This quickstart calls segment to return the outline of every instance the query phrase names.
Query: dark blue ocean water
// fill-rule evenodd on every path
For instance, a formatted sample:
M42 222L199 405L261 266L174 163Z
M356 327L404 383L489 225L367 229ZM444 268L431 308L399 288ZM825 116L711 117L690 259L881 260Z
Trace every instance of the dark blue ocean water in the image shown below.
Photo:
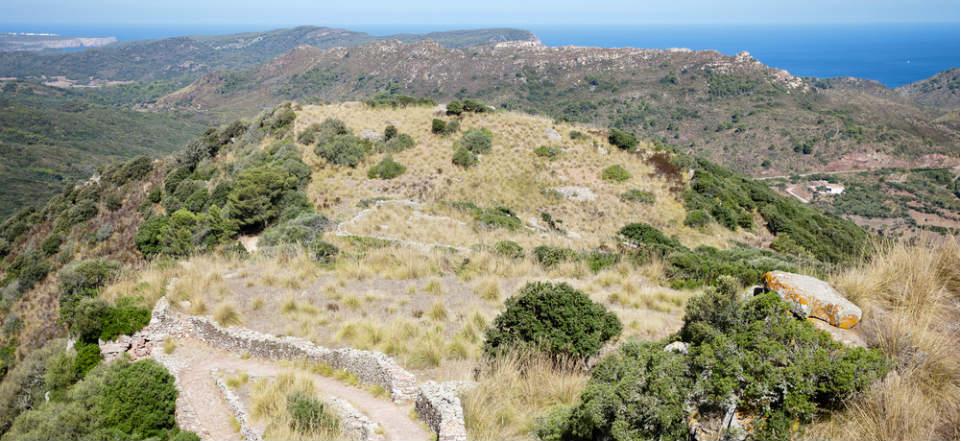
M787 26L745 25L722 25L552 26L520 26L535 33L545 44L553 46L568 45L614 47L715 49L727 55L746 50L765 64L785 69L796 75L819 77L851 76L877 80L892 87L923 79L943 70L959 66L959 25L955 23L941 24L818 25ZM0 25L0 32L50 32L71 36L114 36L123 41L160 38L182 35L207 35L266 30L277 26L251 25L210 26L180 25L120 26L116 25L84 26ZM340 27L381 35L428 32L464 28L463 26L423 25L353 25Z

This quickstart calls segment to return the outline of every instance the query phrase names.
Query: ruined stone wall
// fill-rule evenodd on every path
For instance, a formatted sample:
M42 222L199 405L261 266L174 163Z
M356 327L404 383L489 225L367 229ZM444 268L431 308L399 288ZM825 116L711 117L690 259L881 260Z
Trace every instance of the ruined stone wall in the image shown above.
M399 366L390 358L379 352L357 350L348 348L332 349L318 346L306 340L292 337L278 337L242 328L223 328L207 317L183 316L171 310L165 298L161 299L155 308L149 328L151 332L163 333L169 335L188 335L197 338L214 347L238 353L246 353L259 358L274 360L304 360L323 363L333 368L346 371L356 376L362 383L379 386L390 392L393 400L398 401L414 400L416 393L416 379L414 375Z
M415 407L418 414L437 435L437 441L467 441L467 435L465 426L462 406L455 386L448 383L443 384L430 381L419 386Z

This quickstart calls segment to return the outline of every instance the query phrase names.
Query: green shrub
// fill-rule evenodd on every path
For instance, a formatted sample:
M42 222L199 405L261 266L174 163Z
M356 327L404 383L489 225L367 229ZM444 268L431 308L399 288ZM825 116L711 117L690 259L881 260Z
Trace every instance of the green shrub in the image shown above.
M320 240L316 240L310 244L309 249L311 255L316 261L327 264L333 263L339 253L339 249L335 246L329 243Z
M303 434L310 434L319 432L324 433L338 433L340 424L338 418L327 409L324 403L310 396L298 391L287 396L287 411L290 417L290 428L296 432Z
M576 259L577 255L575 251L566 248L554 247L545 245L541 245L533 248L533 255L536 261L544 267L547 268L551 268L562 262L569 261Z
M368 146L364 141L352 135L337 135L328 141L320 144L315 149L315 153L322 158L332 164L352 167L356 167L364 158L368 152Z
M277 224L265 230L260 239L260 244L269 247L284 244L297 244L306 247L321 238L325 229L330 225L330 221L324 216L314 213L304 213L295 218L282 223Z
M63 237L57 233L53 233L48 236L41 244L41 249L46 256L52 256L58 252L63 242Z
M446 134L447 127L447 123L442 119L434 118L431 125L431 132L434 134L441 135Z
M6 269L9 275L14 275L19 283L19 292L24 293L30 290L38 283L45 279L52 268L45 258L37 252L31 251L22 254L13 259Z
M241 231L250 232L259 231L280 215L281 209L285 207L284 200L287 192L298 187L299 181L285 169L272 164L268 164L245 169L239 173L231 190L227 197L229 217L236 220Z
M860 227L849 221L825 214L794 199L779 195L762 183L745 178L706 160L698 158L693 160L695 172L689 188L684 195L685 206L689 212L698 209L706 211L719 223L730 229L753 227L754 213L758 213L764 219L767 229L778 237L790 236L790 246L803 248L806 255L813 255L823 262L832 263L849 262L861 256L868 240L867 234Z
M470 99L465 99L462 103L462 108L464 112L480 113L484 113L490 111L488 105L482 102Z
M398 129L393 125L388 125L385 127L384 134L384 140L390 140L398 135Z
M279 106L274 109L269 117L264 120L262 126L268 134L278 137L285 136L291 129L296 118L296 114L289 103Z
M489 357L511 350L529 348L562 358L569 357L585 360L597 354L605 343L620 334L622 327L616 316L601 305L593 302L588 296L564 283L557 284L536 282L525 285L519 293L506 301L505 310L494 321L485 336L484 351Z
M578 141L580 140L587 139L587 135L579 131L575 130L571 130L569 133L569 137L571 140Z
M685 356L663 350L663 343L631 342L623 344L616 352L602 360L591 372L591 378L581 395L580 403L570 412L568 420L557 422L561 427L555 430L563 435L560 439L581 441L605 439L672 440L686 440L689 436L685 405L692 388L692 384Z
M673 251L682 249L683 247L676 239L666 237L660 230L647 224L639 223L627 224L618 233L619 238L629 247L633 249L655 255L663 256Z
M478 163L478 159L476 155L463 146L458 146L453 154L452 163L465 169L473 166Z
M712 222L712 216L705 210L700 209L694 210L688 212L686 216L684 221L684 225L694 228L700 228L706 226Z
M629 132L614 128L610 128L609 131L609 135L608 139L609 143L617 147L622 150L632 151L637 147L639 142L634 134Z
M82 378L102 361L102 357L100 349L97 343L90 343L80 342L75 345L76 353L74 364L74 378Z
M472 129L465 132L461 140L460 145L465 148L473 154L479 155L489 153L492 147L492 133L486 128L480 129Z
M606 250L598 249L590 252L585 255L584 258L592 272L596 273L606 268L616 265L620 259L620 255L616 253Z
M432 99L415 97L391 93L380 93L365 101L365 105L375 108L387 107L394 108L404 108L412 106L432 106L437 105Z
M628 180L633 176L625 169L619 165L613 165L606 168L602 171L601 178L606 181L620 183Z
M446 128L444 132L444 135L450 135L456 133L460 130L460 121L456 120L451 120L453 121L450 121L446 124Z
M522 226L522 222L510 208L499 206L481 210L476 216L476 221L483 226L490 228L502 228L510 230L517 230Z
M644 191L636 189L631 189L621 194L620 197L621 201L636 203L651 205L656 202L656 197L654 193L648 191Z
M123 298L114 305L110 305L101 299L95 298L86 298L72 304L67 308L61 311L61 316L73 335L80 341L95 344L98 340L111 341L122 335L132 335L148 324L150 319L150 311L137 305L135 300L131 298Z
M369 169L367 175L371 179L392 179L401 175L406 171L406 167L403 165L395 161L389 156L384 158L377 164Z
M135 440L142 441L151 440L164 441L170 439L190 440L197 438L179 432L175 427L174 412L177 393L172 376L157 362L150 360L143 360L135 363L117 362L95 368L82 381L71 387L63 400L47 402L19 416L3 439L32 440Z
M534 149L534 152L536 156L550 159L554 159L560 155L562 151L559 147L545 146L541 146Z
M455 100L448 103L446 107L446 111L447 115L459 116L463 113L464 109L463 108L463 104L459 101Z
M544 433L566 440L627 439L688 439L688 417L696 414L699 421L722 418L730 405L753 419L753 439L785 441L795 438L797 425L811 422L818 416L841 407L844 400L865 389L884 374L889 365L878 350L844 347L806 321L796 319L776 294L768 293L740 301L735 289L724 292L710 291L689 301L679 339L689 344L688 355L663 351L664 342L648 343L629 343L597 365L578 405L563 418L555 418L555 426L542 429Z
M104 176L107 181L118 187L132 181L143 179L149 173L153 170L152 158L145 156L139 156L128 161L121 166L117 168L111 173Z
M298 137L298 142L305 145L322 144L327 143L335 137L341 135L347 135L351 132L342 121L332 118L328 118L320 123L313 123L302 131Z
M102 287L117 275L120 269L120 263L104 259L87 259L70 263L59 271L60 293L60 301L61 307L75 302L87 297L96 297Z
M377 144L376 149L378 152L389 153L397 153L408 149L412 147L416 144L413 138L407 134L398 134L389 139Z
M494 247L494 252L499 255L513 259L520 259L524 257L525 253L523 247L515 242L507 240L497 242Z
M20 414L41 404L44 399L44 394L50 385L44 379L51 361L56 359L58 354L64 353L64 342L62 339L49 342L42 347L30 352L18 363L12 369L6 370L0 385L0 433L6 432Z

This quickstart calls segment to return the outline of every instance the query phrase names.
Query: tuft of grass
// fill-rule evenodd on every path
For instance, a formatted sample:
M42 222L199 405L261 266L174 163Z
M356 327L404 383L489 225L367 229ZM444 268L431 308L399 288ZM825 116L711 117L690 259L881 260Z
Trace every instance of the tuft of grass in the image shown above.
M227 303L221 303L214 312L214 320L222 326L228 327L240 325L242 322L241 316L231 304Z
M264 438L297 441L332 441L341 439L341 424L339 418L331 412L328 405L318 398L314 384L309 377L292 373L284 373L274 378L256 380L251 387L251 414L254 419L265 424Z
M544 356L528 353L516 352L499 357L480 366L477 376L477 386L463 394L462 399L465 420L470 440L491 441L509 439L528 439L537 419L544 416L553 407L574 405L589 377L586 373Z
M829 421L812 427L810 439L827 438L843 441L870 439L885 441L959 438L959 379L961 375L957 329L959 286L959 248L956 240L946 240L941 242L925 241L913 244L902 242L882 244L867 263L836 274L832 281L841 292L865 311L861 326L870 345L878 347L894 361L895 370L883 381L876 384L864 394L849 401L844 412Z
M175 351L176 347L176 342L172 339L168 338L164 340L163 348L163 352L168 355L173 353Z

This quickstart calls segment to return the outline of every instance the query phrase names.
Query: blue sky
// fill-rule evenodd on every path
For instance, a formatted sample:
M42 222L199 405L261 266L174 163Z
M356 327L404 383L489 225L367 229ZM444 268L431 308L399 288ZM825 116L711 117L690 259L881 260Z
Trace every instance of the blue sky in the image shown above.
M454 0L438 1L416 0L351 0L347 1L301 0L0 0L0 23L113 24L221 24L284 25L306 24L329 25L390 24L445 25L506 25L522 27L526 25L597 24L734 24L783 24L917 22L957 22L959 17L959 0L675 0L640 1L618 0Z

